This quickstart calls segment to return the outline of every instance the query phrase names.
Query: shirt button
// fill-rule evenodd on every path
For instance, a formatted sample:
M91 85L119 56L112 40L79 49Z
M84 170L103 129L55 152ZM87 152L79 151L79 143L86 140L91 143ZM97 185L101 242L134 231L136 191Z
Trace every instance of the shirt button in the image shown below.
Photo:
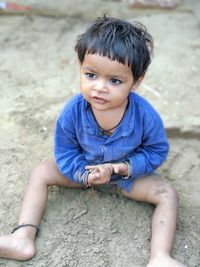
M106 149L106 147L105 146L100 146L100 147L103 153Z

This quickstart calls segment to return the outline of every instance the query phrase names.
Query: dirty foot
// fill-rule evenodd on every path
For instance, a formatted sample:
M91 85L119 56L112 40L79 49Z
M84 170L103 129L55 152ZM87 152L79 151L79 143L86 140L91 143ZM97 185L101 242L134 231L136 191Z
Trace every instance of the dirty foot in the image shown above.
M35 254L35 247L34 242L32 239L28 238L24 238L16 236L13 234L9 235L0 237L0 258L5 258L17 260L28 260L32 258Z
M187 267L187 266L175 260L168 255L159 255L159 256L154 258L150 260L147 266L148 267L162 267L160 266L165 267Z

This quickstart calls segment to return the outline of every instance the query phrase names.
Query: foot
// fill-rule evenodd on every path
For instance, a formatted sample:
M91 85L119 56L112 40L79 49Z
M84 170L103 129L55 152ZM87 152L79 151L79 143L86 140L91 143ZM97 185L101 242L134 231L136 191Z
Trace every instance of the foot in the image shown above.
M0 258L5 258L17 260L28 260L32 258L35 254L35 247L34 242L32 239L28 238L20 237L14 234L9 235L0 237Z
M155 257L150 260L147 266L148 267L162 267L160 266L165 267L187 267L187 266L175 260L168 255L162 255Z

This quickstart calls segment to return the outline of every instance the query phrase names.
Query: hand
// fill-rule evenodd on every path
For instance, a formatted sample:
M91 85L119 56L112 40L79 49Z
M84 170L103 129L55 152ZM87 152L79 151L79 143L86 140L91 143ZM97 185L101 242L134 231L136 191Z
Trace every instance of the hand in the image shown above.
M128 168L127 164L123 163L113 163L112 165L111 163L113 170L113 171L116 175L117 174L124 176L127 176L128 174Z
M86 170L89 170L88 181L88 186L96 185L101 184L105 184L110 182L111 176L113 172L113 169L112 164L107 163L105 164L96 165L90 166L86 166Z

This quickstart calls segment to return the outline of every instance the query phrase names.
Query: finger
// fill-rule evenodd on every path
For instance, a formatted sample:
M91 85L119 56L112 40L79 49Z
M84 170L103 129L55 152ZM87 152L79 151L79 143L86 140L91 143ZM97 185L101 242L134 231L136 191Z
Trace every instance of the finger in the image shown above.
M105 167L101 166L99 166L98 170L101 175L105 175Z
M127 166L123 163L117 163L115 167L117 167L119 172L123 170L125 169L123 168Z
M114 166L114 171L117 175L119 172L119 167L117 166L115 168Z
M120 172L122 172L123 173L127 171L127 164L124 163L120 165Z
M95 173L99 173L99 171L95 169L93 170L89 170L89 173L94 174Z
M94 169L98 169L98 165L89 165L84 168L87 170L89 170L92 169L90 170Z
M106 182L99 179L95 180L92 180L90 183L90 185L95 185L106 184Z
M98 183L99 178L92 174L93 175L89 175L88 180L88 182L87 182L89 186L93 185Z
M90 173L89 178L93 180L95 180L100 178L100 174L98 173Z
M107 174L111 175L113 171L113 167L112 169L110 166L104 165L99 165L98 169L101 174L101 175L105 176L103 175L109 175Z

